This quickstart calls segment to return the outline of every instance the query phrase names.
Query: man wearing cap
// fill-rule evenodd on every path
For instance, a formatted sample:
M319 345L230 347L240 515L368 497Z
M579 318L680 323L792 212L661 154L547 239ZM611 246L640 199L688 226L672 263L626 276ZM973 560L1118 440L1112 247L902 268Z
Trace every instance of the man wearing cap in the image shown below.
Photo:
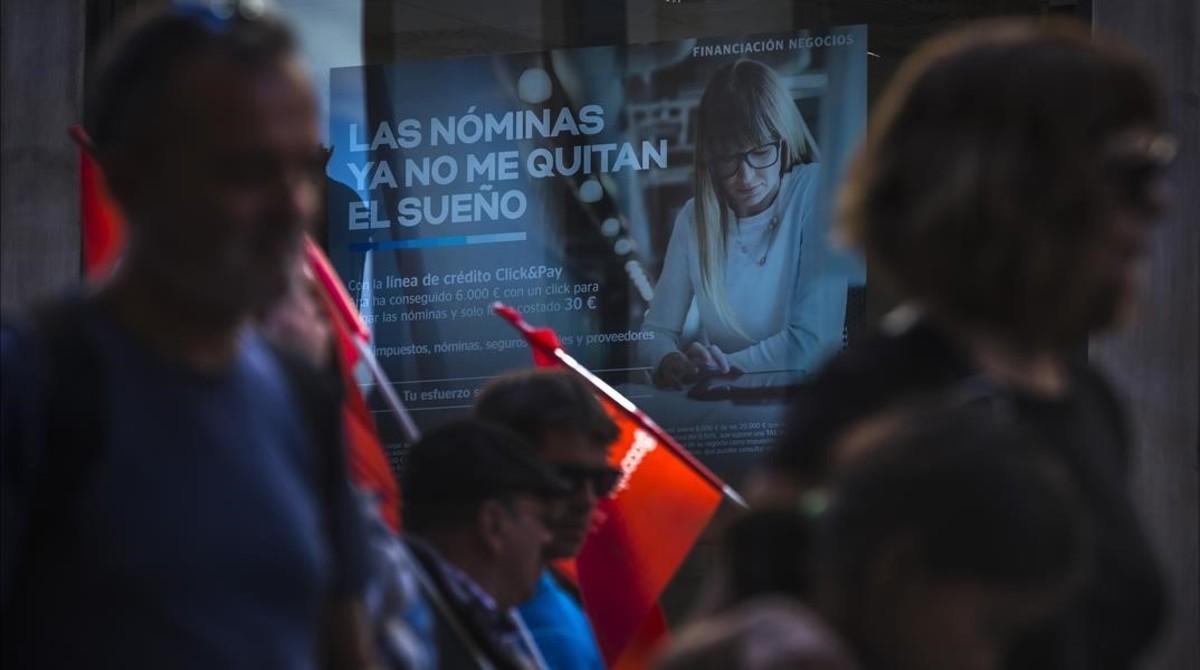
M545 668L545 663L513 608L533 595L540 574L544 554L551 537L545 522L550 499L570 491L568 483L530 455L531 449L519 436L499 427L474 420L455 421L427 434L408 454L402 488L404 504L402 510L407 545L425 572L427 594L438 617L435 634L438 667Z
M608 465L608 449L618 436L618 429L590 390L567 371L539 369L509 373L494 380L481 391L475 406L476 417L503 425L519 434L535 447L537 457L570 483L572 492L556 501L548 522L552 537L546 552L546 563L533 598L518 609L548 665L556 670L599 670L605 667L591 625L582 609L576 586L552 569L548 561L576 557L586 539L598 500L609 493L620 477L620 471Z

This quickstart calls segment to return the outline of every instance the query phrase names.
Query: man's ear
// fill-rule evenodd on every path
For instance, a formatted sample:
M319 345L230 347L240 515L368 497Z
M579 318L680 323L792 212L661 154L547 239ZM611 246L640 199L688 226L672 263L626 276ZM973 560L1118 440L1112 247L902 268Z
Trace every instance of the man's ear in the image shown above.
M476 517L478 534L484 544L492 555L499 555L505 550L505 530L508 519L507 511L501 501L494 499L484 500L479 507Z

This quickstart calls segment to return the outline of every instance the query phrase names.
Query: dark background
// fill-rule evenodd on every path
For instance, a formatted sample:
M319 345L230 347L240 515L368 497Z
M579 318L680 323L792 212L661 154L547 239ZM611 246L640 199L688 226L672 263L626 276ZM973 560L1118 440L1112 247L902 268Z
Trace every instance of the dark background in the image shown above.
M1175 615L1171 631L1146 667L1165 670L1200 667L1200 499L1200 433L1197 425L1200 412L1200 225L1200 23L1200 4L1193 0L618 0L568 1L556 0L299 0L281 5L341 4L363 7L363 62L383 62L397 58L531 51L553 48L790 30L851 23L869 23L871 51L869 87L876 92L888 81L900 59L922 38L965 19L1004 14L1067 13L1089 19L1097 29L1121 36L1145 50L1163 70L1171 107L1171 126L1180 138L1180 155L1171 177L1176 189L1176 208L1157 235L1148 296L1140 322L1126 334L1089 340L1089 357L1113 376L1127 398L1140 441L1134 456L1134 492L1172 581ZM115 17L133 7L160 4L160 0L3 0L1 21L3 203L0 212L0 304L7 313L80 280L77 155L64 130L79 118L85 73L99 39L111 30ZM870 285L868 319L874 318L891 303L884 286Z

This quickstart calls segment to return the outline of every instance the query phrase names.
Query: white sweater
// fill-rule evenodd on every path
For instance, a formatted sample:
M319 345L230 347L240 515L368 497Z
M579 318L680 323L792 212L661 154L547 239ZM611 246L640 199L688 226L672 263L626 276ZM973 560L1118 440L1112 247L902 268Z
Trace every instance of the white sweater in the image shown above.
M841 346L845 309L846 285L844 277L824 271L830 258L827 236L806 233L816 225L810 221L816 196L819 171L817 164L800 164L783 176L776 202L762 213L738 220L746 252L741 248L731 226L726 239L725 289L728 312L737 326L720 317L710 296L701 291L699 253L693 222L694 200L689 200L677 215L652 303L644 317L643 330L655 332L655 339L641 341L638 354L643 364L654 367L668 353L684 349L690 342L681 338L685 320L694 297L698 305L700 330L692 340L714 344L727 354L732 366L748 373L782 369L813 371L823 358ZM757 264L765 249L770 219L778 212L781 225L762 265Z

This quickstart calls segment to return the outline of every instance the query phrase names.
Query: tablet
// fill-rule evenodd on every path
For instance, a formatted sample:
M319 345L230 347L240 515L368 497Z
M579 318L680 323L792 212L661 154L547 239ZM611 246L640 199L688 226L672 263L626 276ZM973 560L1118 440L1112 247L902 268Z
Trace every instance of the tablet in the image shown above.
M776 371L749 373L737 373L704 377L693 385L687 392L687 397L698 400L730 400L736 403L747 404L784 402L791 394L809 375L805 370L782 370Z

